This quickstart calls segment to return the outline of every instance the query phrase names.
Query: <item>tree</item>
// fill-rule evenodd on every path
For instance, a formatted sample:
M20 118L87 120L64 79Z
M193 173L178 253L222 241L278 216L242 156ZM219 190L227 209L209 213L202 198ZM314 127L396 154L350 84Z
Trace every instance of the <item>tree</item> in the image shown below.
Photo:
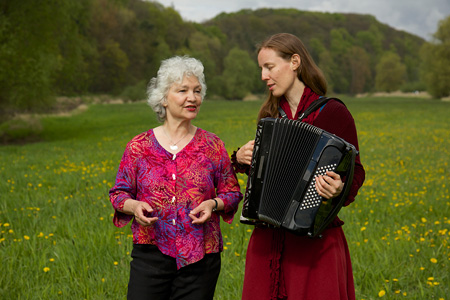
M422 61L421 74L422 80L426 83L428 92L435 98L442 98L450 95L450 16L445 19L440 21L437 32L433 36L435 40L433 43L427 43L422 46L421 53Z
M376 75L375 82L377 90L382 91L390 92L398 90L404 82L406 73L406 69L405 65L401 61L399 55L393 52L386 52L381 58L379 62L376 66Z
M255 62L251 59L249 53L236 47L231 49L224 62L225 68L221 78L224 85L224 96L228 99L243 99L247 94L251 92L257 79L259 79L258 74L258 70Z
M347 55L350 67L351 73L350 89L349 92L354 95L365 91L367 83L371 81L370 63L370 59L365 50L359 47L354 46Z
M128 58L125 52L123 52L118 43L113 41L110 41L105 43L104 49L100 52L100 62L97 75L95 79L95 88L96 92L111 92L116 93L120 92L124 85L126 78L126 70L129 63Z
M72 14L77 15L79 6L73 5L73 1L67 0L38 2L31 0L23 0L19 1L7 0L1 2L0 9L0 106L2 115L11 115L19 111L32 111L45 108L52 102L55 91L55 73L70 65L63 57L59 46L66 41L70 41L72 49L77 48L79 44L65 38L67 36L76 32L75 20L68 17ZM78 60L77 49L67 56Z
M337 29L333 29L330 33L331 40L330 49L330 53L334 62L339 67L331 70L330 79L332 83L334 91L338 93L348 93L350 90L351 75L352 77L350 66L349 59L352 59L348 54L352 47L354 43L353 39L345 28L341 28Z

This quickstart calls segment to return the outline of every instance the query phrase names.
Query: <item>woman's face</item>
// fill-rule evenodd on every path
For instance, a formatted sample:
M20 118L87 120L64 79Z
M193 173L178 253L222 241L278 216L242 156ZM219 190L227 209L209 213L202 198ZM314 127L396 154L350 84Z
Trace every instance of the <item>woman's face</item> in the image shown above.
M279 97L289 92L293 86L295 81L297 78L297 74L296 70L299 66L299 57L298 61L286 60L279 56L277 52L270 48L262 48L258 54L258 63L261 69L261 79L265 81L270 91L275 97Z
M166 101L163 105L166 109L166 114L167 120L193 120L198 114L202 101L201 92L202 88L196 76L192 76L186 77L185 75L181 83L174 83L170 88L167 94Z

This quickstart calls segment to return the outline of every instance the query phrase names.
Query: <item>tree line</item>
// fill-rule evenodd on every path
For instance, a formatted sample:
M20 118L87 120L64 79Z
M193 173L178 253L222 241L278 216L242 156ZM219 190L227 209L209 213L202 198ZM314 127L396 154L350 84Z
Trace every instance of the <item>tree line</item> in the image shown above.
M0 107L3 117L19 112L43 110L50 106L55 96L69 96L91 94L122 95L132 100L142 97L149 79L155 75L161 60L176 55L189 55L200 59L204 63L209 94L230 99L241 99L250 93L260 93L264 91L256 61L256 45L266 37L276 32L289 32L301 38L328 79L332 93L354 94L378 91L391 91L402 89L407 91L427 89L437 98L449 95L449 81L441 81L449 76L449 20L442 20L442 29L435 34L436 43L428 43L421 38L405 32L396 30L378 21L369 15L308 12L294 9L270 9L244 10L234 13L223 13L202 24L184 21L173 7L166 7L157 2L137 0L48 0L44 1L24 0L5 0L0 3Z

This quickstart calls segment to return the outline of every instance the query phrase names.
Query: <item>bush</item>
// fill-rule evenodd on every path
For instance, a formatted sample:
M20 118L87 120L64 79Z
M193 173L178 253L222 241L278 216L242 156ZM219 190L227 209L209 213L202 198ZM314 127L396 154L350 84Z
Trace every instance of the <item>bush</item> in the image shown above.
M405 83L401 86L400 90L405 93L409 93L419 91L426 91L427 88L425 83L421 82L407 82L409 83Z
M145 81L140 81L135 85L126 87L120 95L120 97L124 100L132 101L133 102L137 101L144 100L147 98L146 91L146 85Z
M4 122L0 124L0 143L5 144L11 143L15 143L28 142L38 140L39 135L42 130L42 126L39 118L27 115L24 115Z

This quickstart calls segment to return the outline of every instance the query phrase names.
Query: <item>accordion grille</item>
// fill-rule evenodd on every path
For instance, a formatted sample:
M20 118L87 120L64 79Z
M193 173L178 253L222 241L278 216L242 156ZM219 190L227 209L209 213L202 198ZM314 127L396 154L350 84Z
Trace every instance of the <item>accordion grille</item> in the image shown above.
M320 138L322 131L308 124L286 119L276 119L275 121L269 154L268 154L266 171L261 197L261 201L259 209L260 220L277 225L281 225L284 217L286 208L288 207L297 184L302 178L316 147L317 142Z

